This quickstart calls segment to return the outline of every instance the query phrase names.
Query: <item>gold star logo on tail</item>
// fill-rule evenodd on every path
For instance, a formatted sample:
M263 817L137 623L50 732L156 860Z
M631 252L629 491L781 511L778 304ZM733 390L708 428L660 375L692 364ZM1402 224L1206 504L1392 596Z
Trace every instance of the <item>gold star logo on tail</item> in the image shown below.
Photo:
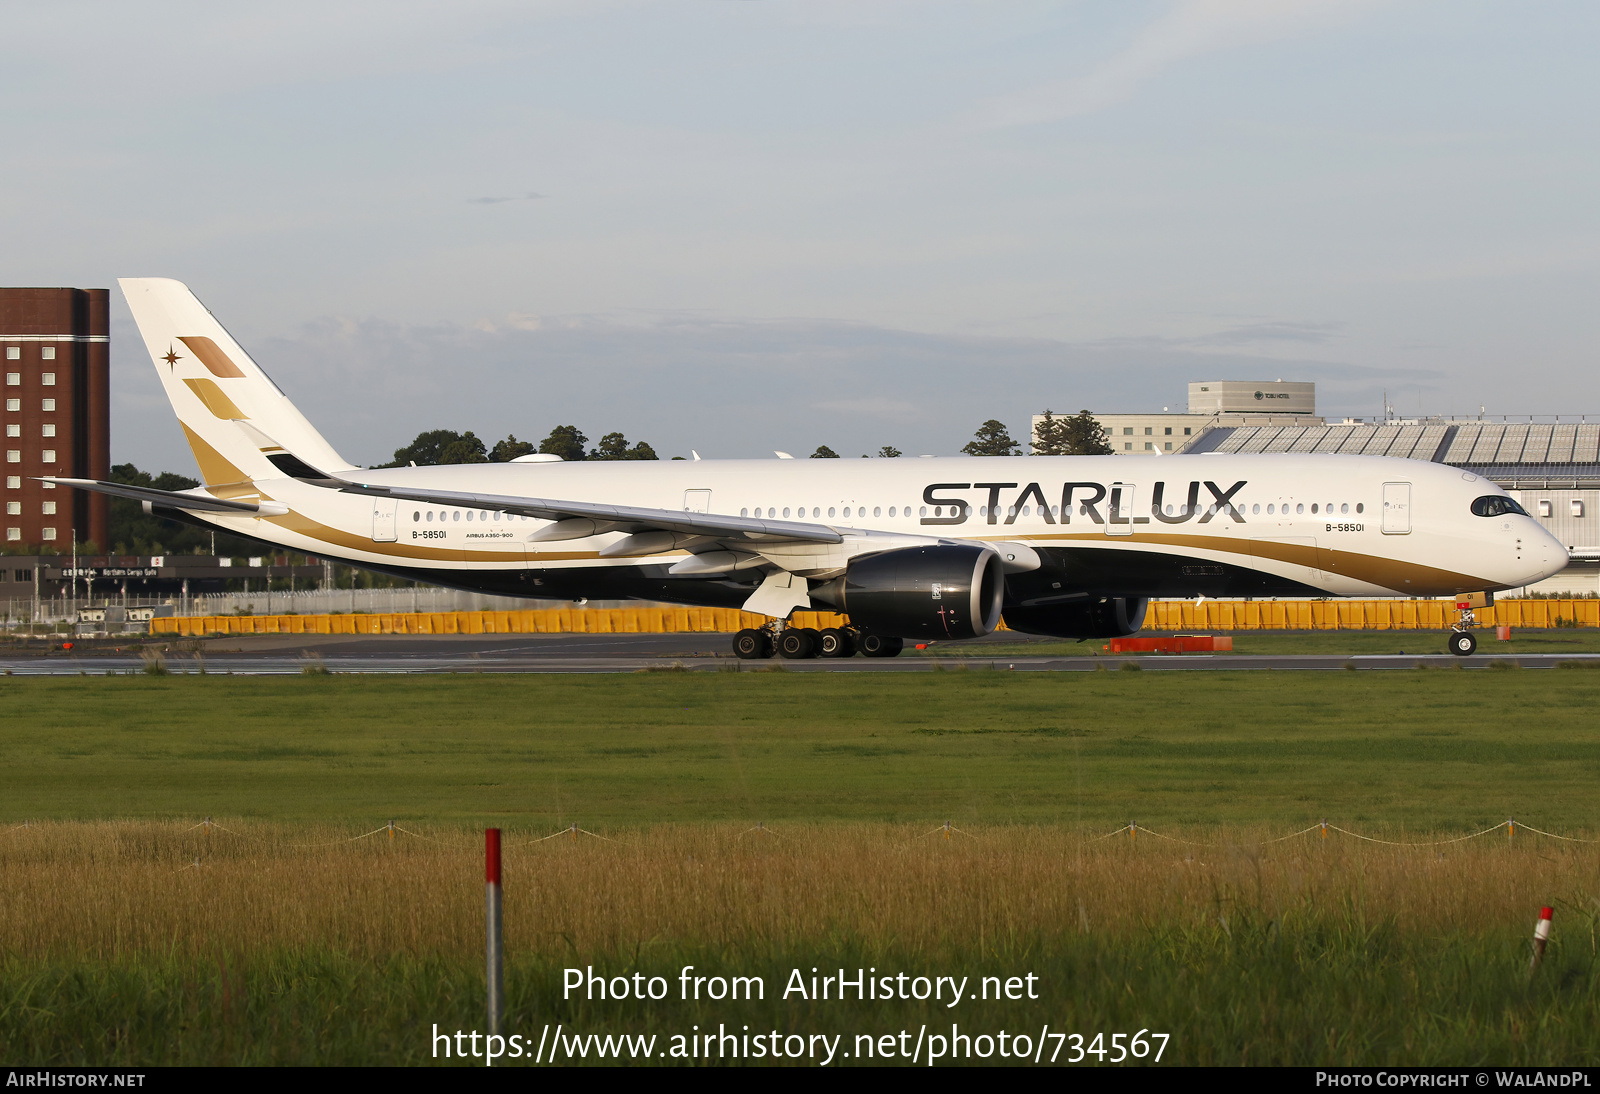
M166 361L171 368L179 358L169 343L169 350L168 354L164 355L161 359Z

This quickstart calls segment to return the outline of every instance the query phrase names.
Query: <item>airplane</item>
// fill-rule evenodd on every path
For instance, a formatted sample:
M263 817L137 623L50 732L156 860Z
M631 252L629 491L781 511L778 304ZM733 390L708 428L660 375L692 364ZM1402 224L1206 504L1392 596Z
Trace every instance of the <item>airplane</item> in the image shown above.
M568 462L540 453L502 463L368 469L343 459L182 282L162 278L127 278L119 281L205 485L173 492L87 479L51 477L49 482L141 501L145 510L403 578L476 592L541 599L632 599L745 609L774 621L733 636L740 658L895 656L906 642L978 638L998 628L1080 640L1137 633L1151 598L1286 597L1441 597L1517 588L1557 573L1569 562L1565 548L1498 485L1456 467L1404 459L1312 454L1181 454L1137 461L1117 456ZM837 610L848 624L819 632L787 625L795 610ZM1477 646L1467 621L1449 634L1450 651L1466 656Z

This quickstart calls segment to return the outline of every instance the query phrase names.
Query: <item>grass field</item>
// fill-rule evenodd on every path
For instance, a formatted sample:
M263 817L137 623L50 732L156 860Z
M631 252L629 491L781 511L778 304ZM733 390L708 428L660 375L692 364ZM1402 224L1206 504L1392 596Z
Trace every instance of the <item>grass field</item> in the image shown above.
M0 1058L12 1063L428 1062L430 1030L482 1027L482 824L506 826L511 1031L683 1033L696 1024L847 1035L939 1028L1173 1033L1166 1063L1576 1063L1600 1060L1600 847L1501 830L1467 842L1403 848L1297 831L1320 819L1375 837L1413 843L1457 837L1507 818L1586 840L1600 831L1600 738L1593 721L1600 671L1023 675L976 669L906 676L651 673L628 676L293 677L105 676L0 679L3 812L12 825L0 839ZM1038 1001L813 1003L777 998L792 968L1040 977ZM751 1002L602 1003L560 999L562 969L591 965L607 973L675 976L682 965L766 979L767 998ZM1527 937L1544 903L1557 907L1557 939L1538 977L1527 977ZM1132 820L1171 837L1098 838ZM608 837L535 839L573 822ZM413 832L353 839L393 818ZM210 815L231 831L193 827Z
M506 850L510 1032L654 1033L662 1037L725 1026L854 1037L959 1026L968 1031L1170 1032L1166 1063L1576 1063L1600 1056L1595 849L1543 841L1396 849L1309 836L1262 846L1246 831L1222 846L1086 841L1061 828L1010 828L945 838L906 826L851 824L753 832L734 826L661 826L613 840L513 840ZM481 848L476 833L440 828L421 836L350 841L336 828L258 825L232 833L154 824L58 825L26 829L0 851L7 884L1 893L0 1056L10 1063L430 1063L432 1029L482 1029ZM1036 1000L869 1001L782 998L795 968L968 978L1036 976ZM592 967L603 976L661 976L673 995L659 1004L563 998L563 969ZM677 999L679 971L688 964L703 976L760 976L762 998L738 1002ZM1561 929L1539 975L1529 980L1526 938L1540 902L1555 903Z
M1110 830L1132 820L1148 825L1301 827L1318 819L1384 832L1476 829L1514 815L1548 830L1600 829L1600 730L1591 714L1600 698L1600 671L1027 674L977 670L900 676L772 673L603 676L294 677L131 677L0 678L0 701L9 715L0 745L5 819L248 818L309 822L496 823L541 834L576 821L591 829L707 821L1069 824Z

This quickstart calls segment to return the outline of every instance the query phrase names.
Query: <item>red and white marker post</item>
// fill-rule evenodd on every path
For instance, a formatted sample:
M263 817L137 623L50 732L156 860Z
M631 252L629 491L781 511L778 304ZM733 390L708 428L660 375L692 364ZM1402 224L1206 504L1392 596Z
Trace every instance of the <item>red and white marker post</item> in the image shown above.
M489 827L486 831L486 896L487 1032L492 1035L500 1033L504 1001L503 974L501 878L501 829Z
M1551 907L1546 906L1541 909L1540 917L1535 929L1533 943L1533 954L1530 967L1530 975L1538 968L1542 960L1550 934L1553 911Z

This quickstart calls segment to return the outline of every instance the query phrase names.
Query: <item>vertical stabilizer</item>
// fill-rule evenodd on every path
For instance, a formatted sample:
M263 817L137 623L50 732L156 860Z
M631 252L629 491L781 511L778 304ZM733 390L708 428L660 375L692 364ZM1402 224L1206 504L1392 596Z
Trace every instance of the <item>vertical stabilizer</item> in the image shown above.
M207 486L285 476L260 450L255 435L235 424L244 420L311 465L333 471L351 469L183 283L165 278L122 278L119 283Z

